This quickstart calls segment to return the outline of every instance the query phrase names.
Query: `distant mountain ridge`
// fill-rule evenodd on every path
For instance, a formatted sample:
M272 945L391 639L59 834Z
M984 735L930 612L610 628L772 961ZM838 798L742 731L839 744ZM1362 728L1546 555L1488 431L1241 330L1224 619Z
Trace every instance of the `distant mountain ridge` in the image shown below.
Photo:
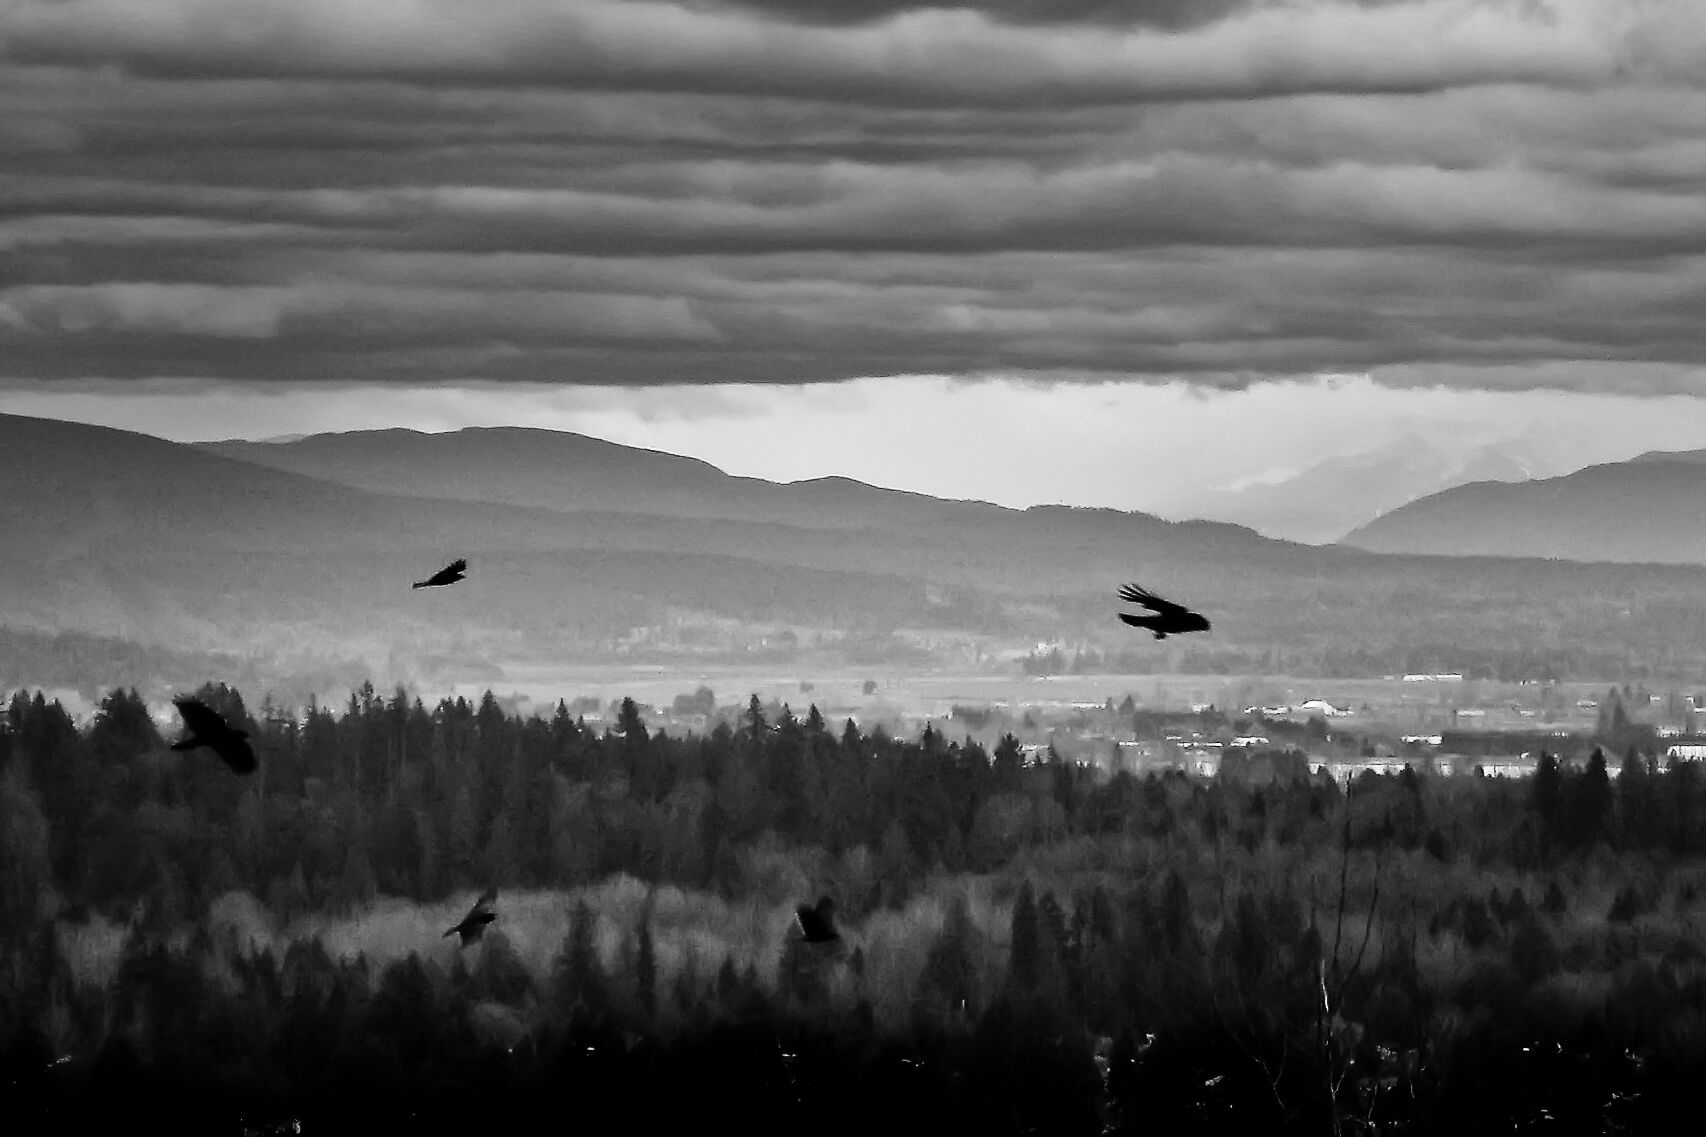
M838 633L890 635L895 627L957 627L957 635L1053 635L1062 597L1104 608L1111 590L1158 544L1200 557L1236 557L1277 544L1235 526L1172 523L1146 515L1050 506L1020 511L980 503L955 503L833 479L787 487L723 474L707 464L571 436L565 445L600 458L595 470L550 465L530 481L512 458L526 441L561 453L542 432L478 432L476 453L438 464L408 458L387 475L398 489L460 491L463 500L380 493L218 452L294 453L292 464L311 467L323 437L298 443L192 446L100 427L0 414L0 525L11 539L0 548L0 621L47 631L72 630L210 650L262 651L276 644L355 656L417 658L465 650L485 656L601 652L636 626L725 619L741 624L822 625ZM407 585L459 554L471 561L468 581L435 593L429 607ZM366 433L327 447L355 455L376 453ZM481 495L551 502L555 508L480 500ZM505 493L511 475L523 490Z
M931 521L947 511L1017 512L987 503L951 503L923 494L874 486L841 476L782 483L733 475L699 459L615 443L577 433L520 427L487 427L435 433L396 429L313 435L286 442L225 441L198 445L211 453L377 492L574 511L636 512L688 518L778 522L815 528L856 529L874 525Z
M1706 465L1706 449L1687 451L1648 451L1629 460L1634 463L1659 463L1670 462Z
M0 625L107 636L192 651L366 662L376 681L493 673L514 664L778 659L777 666L880 667L889 659L984 669L1046 641L1123 655L1125 668L1317 674L1466 669L1465 659L1523 671L1570 651L1580 666L1614 674L1648 657L1706 668L1706 631L1673 614L1706 610L1706 568L1597 569L1527 560L1462 561L1293 544L1226 523L1172 521L1118 510L947 501L835 479L787 485L731 477L703 462L545 432L368 433L276 443L177 444L130 432L0 414ZM1213 633L1154 642L1119 623L1114 589L1133 580L1212 616ZM414 591L408 586L458 555L470 559L468 580L450 588ZM1630 590L1663 607L1665 618L1631 623Z
M1188 488L1172 492L1160 511L1170 516L1190 515L1216 518L1244 525L1267 536L1316 544L1334 543L1352 529L1406 503L1457 484L1481 480L1520 481L1530 478L1541 462L1516 445L1485 446L1467 453L1455 453L1413 432L1375 450L1326 457L1284 477L1232 486Z
M1481 482L1459 486L1412 502L1356 529L1344 538L1344 545L1385 553L1421 553L1456 556L1531 556L1589 562L1706 564L1706 451L1648 452L1628 461L1591 466L1567 475L1517 484Z

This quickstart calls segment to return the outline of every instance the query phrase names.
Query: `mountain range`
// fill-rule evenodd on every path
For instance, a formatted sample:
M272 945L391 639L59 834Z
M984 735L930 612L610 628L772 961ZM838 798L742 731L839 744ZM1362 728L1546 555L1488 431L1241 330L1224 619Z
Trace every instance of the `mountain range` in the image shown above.
M1170 516L1210 517L1245 525L1263 534L1313 544L1325 544L1401 505L1459 484L1478 481L1520 482L1549 466L1548 458L1524 441L1457 452L1412 432L1377 450L1329 457L1269 479L1246 479L1236 485L1204 485L1173 490L1162 511Z
M274 670L353 660L377 681L477 681L515 664L646 663L692 667L767 660L790 668L1001 668L1042 641L1082 646L1133 670L1208 670L1329 675L1470 668L1517 674L1552 667L1618 674L1706 665L1706 568L1612 568L1533 560L1394 556L1275 540L1227 523L1166 521L1147 514L1053 506L1021 510L888 490L841 478L784 484L731 476L703 462L559 432L519 429L334 434L263 443L182 444L106 428L0 414L0 626L93 636L271 661ZM1211 614L1213 633L1158 642L1117 623L1114 590L1132 580ZM469 558L468 580L451 588L414 591L408 586L458 555Z
M565 432L499 426L436 434L397 429L314 435L285 441L253 442L238 440L200 444L206 452L296 474L330 480L373 492L578 512L635 512L668 517L777 523L838 530L995 517L1004 510L988 503L948 502L922 494L876 487L836 476L784 484L731 475L701 460Z
M1530 556L1590 562L1706 564L1706 451L1647 452L1628 461L1590 466L1567 475L1508 485L1486 481L1457 486L1413 501L1357 528L1343 539L1346 545L1386 553L1443 553L1456 556Z

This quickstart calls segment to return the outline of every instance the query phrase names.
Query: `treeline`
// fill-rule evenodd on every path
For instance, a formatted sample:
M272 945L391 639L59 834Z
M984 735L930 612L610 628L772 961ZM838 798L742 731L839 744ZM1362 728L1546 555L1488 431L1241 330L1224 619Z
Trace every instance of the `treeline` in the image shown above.
M163 685L182 688L200 681L196 677L212 673L230 675L239 685L258 684L259 678L251 665L230 654L189 652L148 646L117 638L74 632L47 632L11 627L0 628L0 682L8 677L27 676L44 687L73 689L90 699L99 698L121 675L146 690Z
M265 706L252 718L238 691L204 687L202 696L234 722L247 722L263 764L251 781L236 779L205 753L171 753L135 691L113 691L82 735L56 704L18 694L7 709L6 746L53 826L48 857L60 892L104 913L125 912L141 896L167 925L194 914L206 900L236 887L253 891L282 912L361 902L377 892L423 900L493 881L515 887L574 886L619 873L713 891L732 887L738 850L765 837L789 846L821 845L834 856L859 846L873 852L873 890L855 904L898 904L922 868L983 872L1003 864L1024 844L1092 831L1124 787L1098 786L1094 771L1074 764L1027 768L1012 737L994 751L929 732L911 744L846 723L833 730L813 708L803 719L786 712L772 724L755 698L738 730L724 723L699 738L649 731L631 700L623 700L617 722L591 730L561 704L552 718L507 717L490 691L478 704L446 700L431 710L399 693L387 700L365 685L340 713L314 706L298 721Z
M23 676L45 688L74 690L94 702L122 678L142 690L188 689L209 673L225 675L238 687L269 688L282 698L306 700L313 691L345 688L358 684L365 669L356 664L328 664L300 659L284 662L259 662L220 652L185 651L113 637L71 631L49 632L8 626L0 627L0 685Z
M1360 677L1447 671L1463 674L1468 679L1502 682L1591 680L1606 675L1626 675L1644 680L1690 681L1699 674L1701 660L1677 658L1675 666L1655 667L1632 641L1628 648L1549 645L1528 649L1465 642L1458 644L1397 643L1386 646L1357 646L1354 629L1336 637L1300 638L1289 644L1208 645L1188 640L1157 644L1145 637L1142 647L1116 649L1091 646L1034 650L1019 659L1017 667L1025 675L1106 674L1274 675Z
M373 1126L416 1113L450 1125L740 1121L747 1130L973 1125L996 1132L1319 1131L1328 1123L1404 1124L1409 1132L1509 1128L1547 1112L1571 1128L1638 1127L1692 1107L1706 1040L1706 973L1695 927L1706 914L1706 790L1690 763L1657 768L1636 753L1613 782L1600 755L1579 772L1548 760L1535 779L1363 777L1350 790L1272 762L1265 777L1106 779L1072 762L1025 763L1011 736L993 750L930 732L910 742L751 704L742 723L681 739L649 731L630 700L610 729L590 730L568 713L525 720L503 714L494 697L436 705L359 690L340 711L249 712L236 690L206 687L203 697L254 733L262 770L240 780L203 752L171 753L133 691L112 691L85 732L40 695L13 697L0 734L0 1039L8 1116L45 1124L90 1124L101 1104L169 1110L181 1128L243 1117L312 1117L317 1128ZM564 896L550 917L506 907L482 946L459 953L434 918L415 946L380 957L329 949L331 930L381 919L388 896L435 908L489 884ZM832 894L845 940L820 952L765 913ZM262 899L270 933L242 936L222 913L244 891ZM109 924L125 936L109 975L76 946ZM757 948L718 952L719 922L754 926ZM644 901L624 907L599 890L625 874L643 882Z

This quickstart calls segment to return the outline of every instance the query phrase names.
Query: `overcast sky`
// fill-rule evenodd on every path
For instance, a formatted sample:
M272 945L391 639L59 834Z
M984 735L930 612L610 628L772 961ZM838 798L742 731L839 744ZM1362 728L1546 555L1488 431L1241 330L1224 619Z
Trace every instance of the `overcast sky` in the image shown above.
M950 11L896 0L700 0L0 0L0 409L129 422L178 437L504 421L585 429L783 478L833 472L936 491L985 478L989 499L1084 500L1112 482L1162 495L1184 482L1279 476L1312 460L1438 429L1449 448L1517 438L1601 459L1706 441L1706 95L1706 5L1697 0L987 0ZM769 418L794 434L759 456L750 424ZM1017 446L1061 463L1023 476L1006 457Z

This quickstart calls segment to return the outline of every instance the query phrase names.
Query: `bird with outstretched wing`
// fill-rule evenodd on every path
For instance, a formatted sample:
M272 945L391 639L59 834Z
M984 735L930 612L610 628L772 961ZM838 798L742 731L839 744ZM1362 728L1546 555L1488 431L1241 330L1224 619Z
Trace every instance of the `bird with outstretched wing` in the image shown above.
M413 583L412 589L450 585L465 579L464 574L467 567L467 560L459 558L425 580Z
M1158 641L1172 634L1210 630L1210 622L1200 614L1163 598L1134 584L1127 584L1120 589L1118 595L1123 601L1139 604L1150 610L1151 616L1119 612L1119 619L1130 625L1149 629Z
M257 759L247 739L246 730L231 727L219 713L198 699L180 696L172 701L181 715L188 733L170 748L175 751L187 751L205 746L211 749L236 773L246 775L257 769Z
M825 943L840 939L833 922L834 901L830 896L822 896L815 906L800 904L796 910L796 922L804 940L811 943Z
M488 888L481 896L460 923L450 928L444 933L444 937L459 933L460 939L459 946L465 947L469 944L480 940L487 926L497 918L492 908L497 898L496 886Z

